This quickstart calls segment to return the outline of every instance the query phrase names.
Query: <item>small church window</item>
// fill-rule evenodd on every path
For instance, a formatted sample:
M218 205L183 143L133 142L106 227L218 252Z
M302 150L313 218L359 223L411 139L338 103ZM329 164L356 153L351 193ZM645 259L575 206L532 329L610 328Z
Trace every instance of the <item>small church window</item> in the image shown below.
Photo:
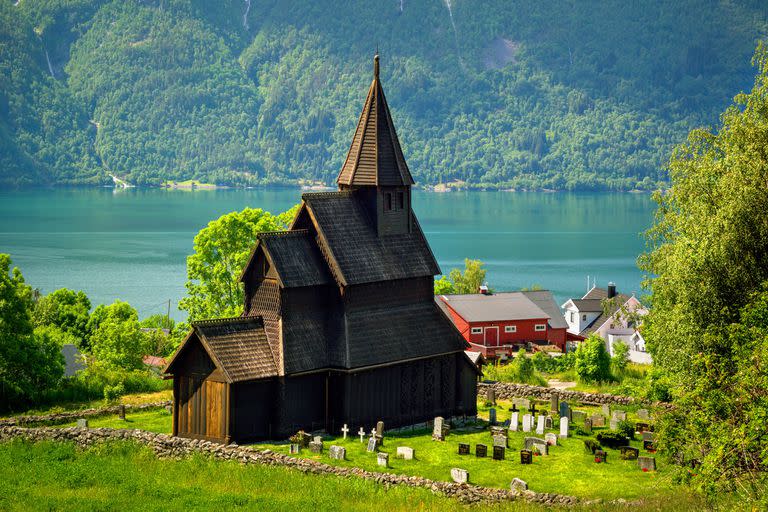
M390 193L386 193L384 199L385 199L384 204L384 211L391 211L392 209L392 194Z
M397 208L401 210L404 209L404 192L398 192L397 201Z

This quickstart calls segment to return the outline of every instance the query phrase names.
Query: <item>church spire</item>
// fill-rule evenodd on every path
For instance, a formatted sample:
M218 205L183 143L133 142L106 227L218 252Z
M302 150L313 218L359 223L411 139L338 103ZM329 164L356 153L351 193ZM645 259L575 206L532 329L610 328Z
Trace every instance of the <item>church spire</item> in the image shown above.
M337 180L340 187L347 186L409 186L414 183L402 152L383 90L379 78L379 57L378 50L374 58L374 76L347 156Z

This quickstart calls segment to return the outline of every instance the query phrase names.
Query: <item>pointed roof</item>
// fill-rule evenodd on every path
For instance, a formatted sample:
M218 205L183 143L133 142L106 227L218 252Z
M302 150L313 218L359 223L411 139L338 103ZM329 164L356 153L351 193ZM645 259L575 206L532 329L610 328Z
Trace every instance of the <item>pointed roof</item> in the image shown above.
M408 186L414 183L406 163L394 126L389 109L379 78L379 58L377 53L374 57L374 76L357 127L349 152L337 180L338 185L393 186Z

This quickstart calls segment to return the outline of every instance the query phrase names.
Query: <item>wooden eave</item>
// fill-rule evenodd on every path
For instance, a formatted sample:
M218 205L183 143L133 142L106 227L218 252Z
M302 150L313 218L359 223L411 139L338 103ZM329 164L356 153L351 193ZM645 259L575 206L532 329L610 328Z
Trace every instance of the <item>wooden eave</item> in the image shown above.
M193 334L196 334L197 338L206 352L213 362L216 367L216 369L222 373L226 382L230 384L234 382L233 380L205 339L204 335L193 326L189 333L166 366L162 373L167 375L172 366L180 355L187 347Z

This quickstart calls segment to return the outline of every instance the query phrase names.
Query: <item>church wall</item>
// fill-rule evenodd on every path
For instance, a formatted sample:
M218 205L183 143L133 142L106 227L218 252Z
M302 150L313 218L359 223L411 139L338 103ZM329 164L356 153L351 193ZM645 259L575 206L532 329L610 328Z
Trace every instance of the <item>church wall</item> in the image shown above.
M420 302L433 302L434 279L431 275L426 277L387 281L350 286L345 290L344 297L345 305L348 310L373 306L402 305Z

